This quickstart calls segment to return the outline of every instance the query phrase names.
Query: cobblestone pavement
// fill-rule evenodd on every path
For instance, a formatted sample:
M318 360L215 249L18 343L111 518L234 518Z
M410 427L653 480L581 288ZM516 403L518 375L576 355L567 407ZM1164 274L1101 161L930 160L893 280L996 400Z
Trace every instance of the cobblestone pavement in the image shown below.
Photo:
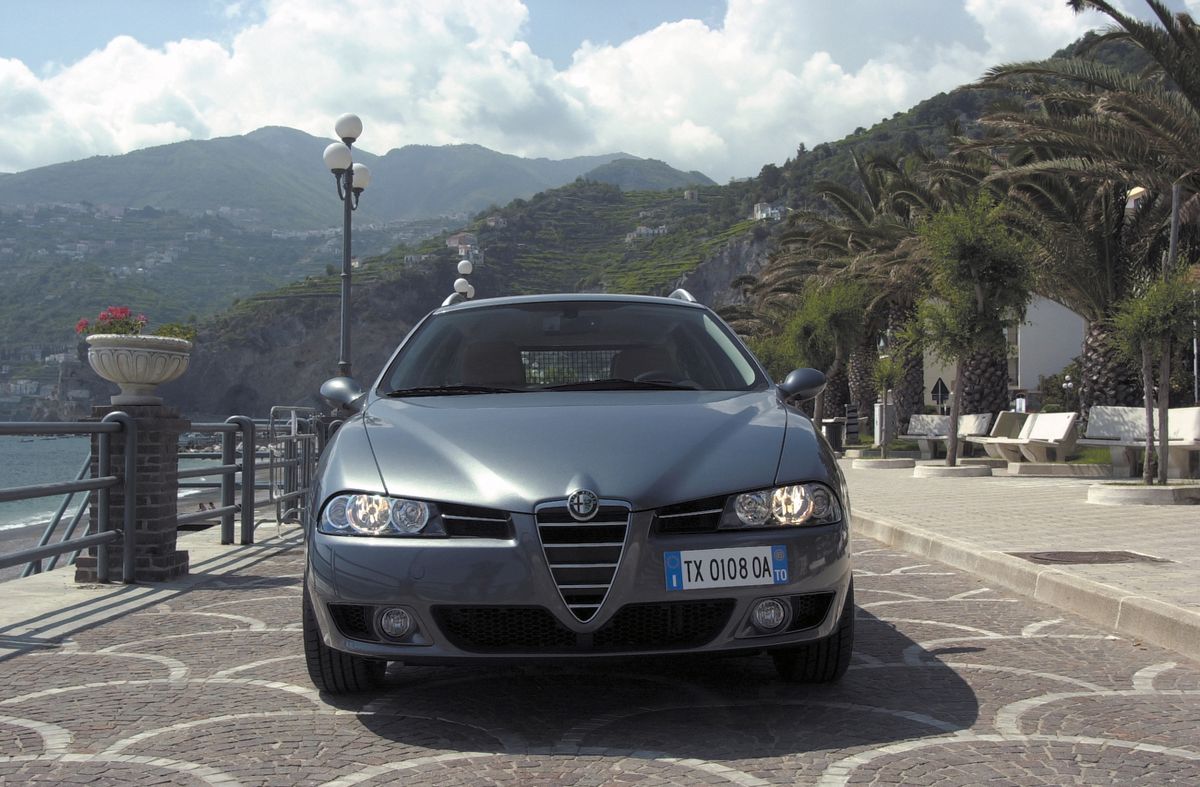
M505 668L391 668L385 691L331 703L310 688L302 655L299 625L303 549L294 542L248 570L205 580L196 588L81 632L55 647L35 647L0 661L0 783L371 785L844 784L1158 784L1200 783L1200 665L1161 649L1113 637L1062 613L986 586L974 577L859 538L856 542L857 643L851 670L839 685L810 687L778 683L768 657Z

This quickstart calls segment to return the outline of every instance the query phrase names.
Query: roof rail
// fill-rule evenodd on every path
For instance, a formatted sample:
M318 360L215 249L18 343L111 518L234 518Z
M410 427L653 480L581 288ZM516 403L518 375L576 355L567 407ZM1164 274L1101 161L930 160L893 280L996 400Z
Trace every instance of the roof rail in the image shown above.
M671 293L668 297L674 299L685 301L691 303L696 303L697 299L686 290L682 288L678 288Z

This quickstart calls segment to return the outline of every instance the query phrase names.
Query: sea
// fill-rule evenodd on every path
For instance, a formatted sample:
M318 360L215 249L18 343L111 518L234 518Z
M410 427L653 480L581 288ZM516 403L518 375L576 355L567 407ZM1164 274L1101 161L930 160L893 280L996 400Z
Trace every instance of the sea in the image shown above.
M67 482L75 479L89 453L90 438L86 436L0 436L0 488L20 487L39 484ZM54 516L62 502L64 496L53 496L10 502L0 502L0 533L11 536L16 531L39 532ZM208 460L180 456L180 468L202 467ZM180 498L202 493L202 489L183 489ZM84 493L78 493L66 516L70 516ZM217 476L195 480L218 480Z

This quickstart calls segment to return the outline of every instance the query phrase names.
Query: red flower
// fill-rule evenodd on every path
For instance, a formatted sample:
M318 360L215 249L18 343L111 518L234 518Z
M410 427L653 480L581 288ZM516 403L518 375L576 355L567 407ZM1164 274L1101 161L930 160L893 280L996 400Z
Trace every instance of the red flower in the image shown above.
M85 334L89 325L89 321L85 318L81 318L77 323L75 327L76 334Z

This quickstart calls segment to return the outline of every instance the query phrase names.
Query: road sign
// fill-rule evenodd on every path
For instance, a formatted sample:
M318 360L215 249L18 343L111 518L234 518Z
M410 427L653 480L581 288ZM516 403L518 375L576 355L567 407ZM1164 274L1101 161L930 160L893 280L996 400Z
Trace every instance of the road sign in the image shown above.
M950 392L942 378L939 377L932 389L931 396L936 405L941 405L949 400Z

